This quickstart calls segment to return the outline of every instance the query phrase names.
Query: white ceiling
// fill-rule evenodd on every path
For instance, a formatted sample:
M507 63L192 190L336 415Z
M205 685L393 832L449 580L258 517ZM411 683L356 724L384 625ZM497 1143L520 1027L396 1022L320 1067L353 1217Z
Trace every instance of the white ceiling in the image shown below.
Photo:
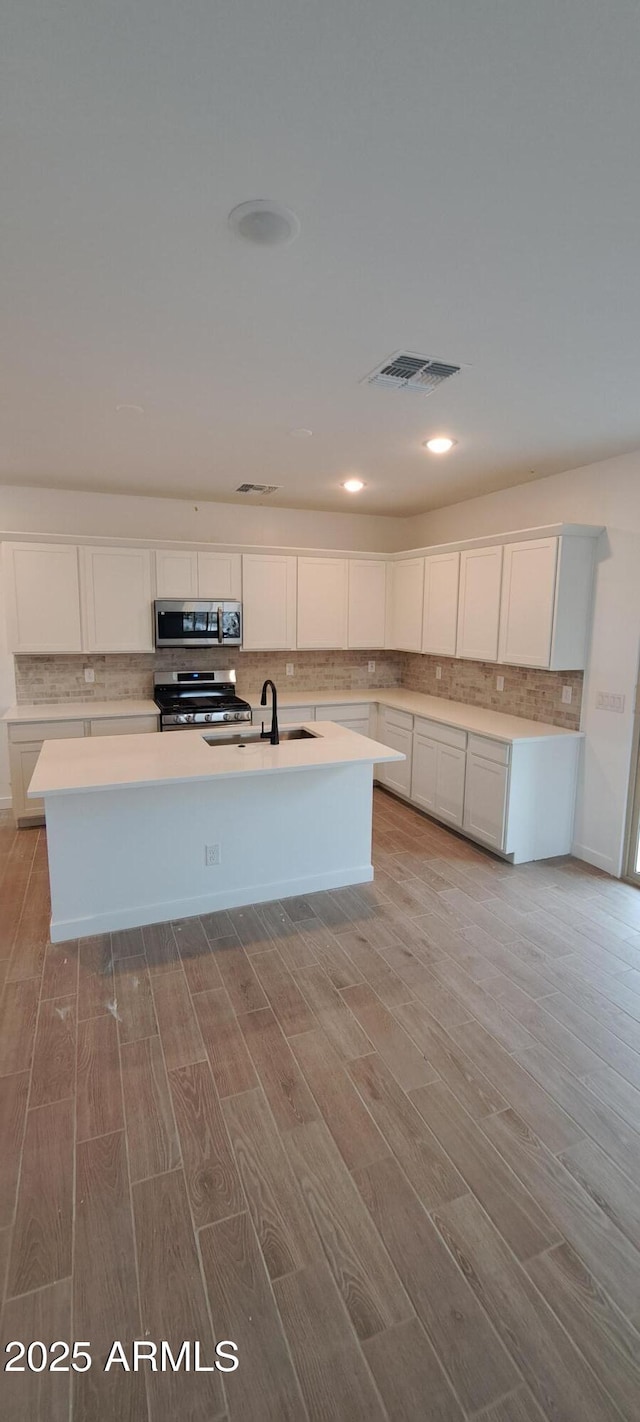
M229 499L242 479L281 484L280 505L400 514L424 510L640 446L640 185L638 181L640 8L631 0L312 0L16 0L4 41L8 171L3 179L6 378L3 383L0 482ZM401 347L464 365L462 373L429 398L368 387L360 377ZM302 235L289 247L264 251L237 240L226 228L232 206L254 197L276 199L300 215ZM458 438L456 451L440 460L421 451L421 440L443 430ZM358 472L368 486L356 501L342 492L340 480ZM311 440L289 438L297 425L313 429ZM114 408L124 402L145 407L142 416Z

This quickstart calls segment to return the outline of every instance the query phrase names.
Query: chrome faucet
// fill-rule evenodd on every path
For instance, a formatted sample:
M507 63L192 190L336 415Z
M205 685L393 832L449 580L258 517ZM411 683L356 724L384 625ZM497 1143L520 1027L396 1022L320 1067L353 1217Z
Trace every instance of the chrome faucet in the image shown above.
M267 679L263 684L260 705L266 708L267 702L267 689L271 687L272 697L272 716L270 732L264 729L264 722L261 734L261 738L270 740L270 745L278 745L280 741L277 714L277 690L275 684L271 679Z

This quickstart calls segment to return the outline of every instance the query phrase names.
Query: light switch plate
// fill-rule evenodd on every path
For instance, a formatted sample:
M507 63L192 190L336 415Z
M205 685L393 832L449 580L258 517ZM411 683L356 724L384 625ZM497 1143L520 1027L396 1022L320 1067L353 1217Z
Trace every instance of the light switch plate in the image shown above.
M596 697L596 709L604 710L619 713L624 713L626 699L624 694L604 692L597 692Z
M285 671L286 669L286 676L290 677L294 676L294 664L287 661Z
M84 667L84 677L85 683L92 684L95 682L95 670L90 667Z
M504 686L505 682L504 675L498 675L496 678L496 689L500 692L504 691Z
M571 704L572 700L572 688L569 684L569 686L563 686L562 689L561 699L562 703L567 705Z
M368 660L368 673L371 674L375 673L376 665L375 660Z
M442 667L439 665L437 665L435 671L435 676L436 680L442 680Z

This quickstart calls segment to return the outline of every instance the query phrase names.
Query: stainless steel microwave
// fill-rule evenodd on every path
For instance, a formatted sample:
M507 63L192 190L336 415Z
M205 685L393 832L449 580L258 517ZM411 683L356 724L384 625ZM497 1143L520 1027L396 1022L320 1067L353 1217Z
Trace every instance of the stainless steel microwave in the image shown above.
M175 647L204 648L238 646L242 645L242 604L236 601L163 599L154 601L155 643L156 648Z

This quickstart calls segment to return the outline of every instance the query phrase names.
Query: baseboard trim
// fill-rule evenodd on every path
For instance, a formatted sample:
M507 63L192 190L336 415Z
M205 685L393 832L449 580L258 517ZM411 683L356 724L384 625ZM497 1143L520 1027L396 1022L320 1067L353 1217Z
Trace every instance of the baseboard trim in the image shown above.
M2 796L0 799L0 810L6 810L12 808L12 800L11 796Z
M71 920L52 919L50 931L51 941L58 942L204 914L224 909L239 907L364 883L372 882L374 875L373 866L369 864L273 883L220 891L193 899L184 899L132 907Z
M586 846L579 843L574 843L571 849L571 853L574 857L600 869L612 877L619 878L620 876L619 866L616 865L610 856L604 855Z

